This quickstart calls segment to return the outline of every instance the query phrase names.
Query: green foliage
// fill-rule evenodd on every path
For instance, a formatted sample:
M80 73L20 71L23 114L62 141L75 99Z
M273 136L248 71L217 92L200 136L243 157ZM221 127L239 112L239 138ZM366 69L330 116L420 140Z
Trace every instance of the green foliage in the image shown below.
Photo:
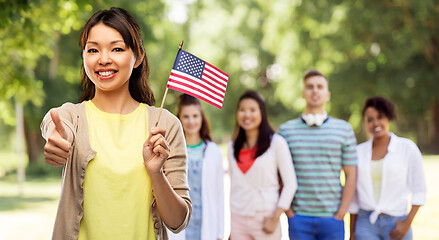
M0 88L0 105L4 107L0 119L4 121L8 124L14 124L13 113L13 102L17 101L23 104L30 102L33 106L40 107L43 105L44 96L43 87L43 81L37 78L39 61L44 57L49 58L53 58L53 48L56 44L56 37L58 33L66 34L70 33L71 29L79 29L81 24L73 13L82 11L91 7L83 1L71 2L58 1L54 0L48 1L10 1L3 3L0 9L0 15L6 21L1 21L0 36L9 36L0 40L0 50L4 56L0 60L0 73L1 77L0 84L5 87Z
M141 28L145 47L151 70L150 83L156 97L157 105L161 102L169 74L180 40L186 40L183 48L208 61L228 73L230 77L223 109L219 110L207 104L203 105L211 122L214 138L218 141L228 141L233 132L237 99L247 89L257 89L266 99L271 123L275 129L286 120L297 117L304 108L305 103L301 96L303 84L302 75L306 69L317 68L329 77L332 99L327 109L331 115L348 120L354 127L360 142L365 139L361 121L361 106L368 96L383 95L391 99L397 106L399 118L395 131L415 140L425 149L433 136L431 130L434 126L432 107L439 102L437 94L439 87L439 3L433 0L417 1L377 1L323 1L281 0L273 1L251 0L220 1L208 0L173 0L151 1L127 0L72 0L0 1L0 36L7 36L0 40L0 51L4 54L0 61L0 121L8 125L15 125L13 104L17 101L24 103L26 126L27 131L38 132L40 120L48 110L67 101L77 102L80 95L79 81L82 62L78 41L82 26L94 12L114 6L122 7L128 10L138 22ZM165 104L165 108L175 111L178 92L170 91ZM0 128L8 137L13 129L0 124Z
M332 102L334 113L343 116L349 116L353 111L357 116L364 101L369 96L380 95L388 97L396 104L399 116L398 126L405 136L413 135L422 148L426 148L430 138L426 133L425 125L434 124L436 129L439 123L434 123L431 118L425 117L431 114L432 108L438 102L437 89L439 89L439 52L438 48L439 26L438 3L431 1L414 2L410 1L369 1L366 7L360 0L350 4L345 17L342 22L343 30L330 36L335 47L340 53L347 53L346 62L337 66L330 76L334 81L333 88L336 95ZM351 108L345 108L347 102ZM346 89L349 89L349 93L345 93Z
M40 161L34 164L29 164L26 169L26 176L35 177L49 176L56 177L61 177L62 171L62 167L55 167L48 164L43 161Z
M0 178L4 177L6 175L11 173L16 172L16 171L18 164L18 157L16 153L15 152L5 151L0 151Z
M225 119L214 123L220 128L232 130L233 120L228 116L233 116L237 98L247 88L255 89L261 92L266 98L272 120L275 124L297 116L303 109L305 104L301 97L303 72L308 69L319 69L329 77L332 98L328 108L331 115L348 120L355 128L361 143L365 138L361 130L361 110L364 100L368 97L376 95L386 96L396 104L399 115L397 132L401 131L403 136L412 137L425 149L431 137L425 127L439 124L431 121L432 107L438 102L437 89L439 89L439 4L434 1L333 1L329 2L315 1L293 1L281 0L273 2L250 0L234 1L233 7L207 0L203 0L194 7L197 14L190 22L193 27L191 44L231 74L223 115L212 114L215 119Z

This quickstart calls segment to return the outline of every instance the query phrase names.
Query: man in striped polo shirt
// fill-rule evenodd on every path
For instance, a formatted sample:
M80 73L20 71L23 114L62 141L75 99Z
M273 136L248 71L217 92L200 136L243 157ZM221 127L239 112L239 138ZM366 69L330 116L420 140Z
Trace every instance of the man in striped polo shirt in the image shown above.
M302 96L306 101L306 108L301 117L289 121L281 125L279 132L287 141L290 149L297 177L298 188L290 209L287 213L288 218L290 239L306 240L311 239L340 239L344 239L344 224L343 219L355 192L357 159L356 152L356 139L350 124L345 121L328 116L325 111L325 104L330 98L330 93L328 89L328 80L323 74L316 70L309 70L304 77L304 88ZM340 175L343 168L345 175L345 186L341 186Z

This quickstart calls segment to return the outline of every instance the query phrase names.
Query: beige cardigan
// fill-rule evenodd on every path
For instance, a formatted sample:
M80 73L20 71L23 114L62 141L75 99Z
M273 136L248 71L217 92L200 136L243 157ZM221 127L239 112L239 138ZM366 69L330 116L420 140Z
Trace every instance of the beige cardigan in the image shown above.
M74 104L70 103L66 103L57 109L62 121L72 131L66 131L68 135L68 139L73 139L71 156L63 168L61 192L52 238L54 240L74 240L78 239L80 222L83 215L82 203L84 196L83 183L88 162L96 156L96 152L90 146L87 120L84 103ZM189 190L187 178L187 158L186 145L182 128L178 119L166 110L163 110L161 116L158 127L166 129L165 138L169 144L170 148L170 154L163 167L163 170L170 184L178 195L184 199L187 205L187 214L184 221L181 226L176 229L169 229L173 232L177 233L184 229L187 225L189 221L191 213L191 202L189 196ZM151 212L154 224L154 230L158 240L167 240L168 238L165 225L159 214L155 198L154 197L151 207ZM41 129L43 137L47 140L47 130L50 122L52 121L48 112L41 123ZM158 116L158 108L148 106L148 120L150 124L155 122Z

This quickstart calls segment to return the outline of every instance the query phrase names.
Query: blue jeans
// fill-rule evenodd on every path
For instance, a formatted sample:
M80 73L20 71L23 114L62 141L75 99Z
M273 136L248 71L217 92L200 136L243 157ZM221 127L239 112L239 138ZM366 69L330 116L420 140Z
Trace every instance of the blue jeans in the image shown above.
M344 221L336 219L333 217L313 217L298 215L288 218L289 230L289 236L290 240L344 240Z
M355 230L356 240L385 240L389 239L390 232L395 228L397 220L403 220L406 216L397 217L384 214L380 214L375 224L370 224L369 215L373 212L371 211L360 210L357 216ZM412 232L411 227L408 233L404 236L403 240L412 240Z

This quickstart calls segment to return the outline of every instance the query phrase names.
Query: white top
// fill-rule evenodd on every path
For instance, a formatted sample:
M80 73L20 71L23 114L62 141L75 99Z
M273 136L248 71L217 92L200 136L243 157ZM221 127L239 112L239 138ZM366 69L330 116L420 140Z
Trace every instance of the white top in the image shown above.
M378 203L374 200L370 168L370 164L372 153L372 139L357 146L358 162L358 176L356 192L353 200L349 208L349 212L355 214L361 209L374 212L370 216L370 222L374 224L379 214L382 213L393 216L402 216L407 214L408 197L411 193L411 205L424 205L426 198L426 186L422 162L422 155L415 143L408 139L399 137L389 132L391 139L388 148L388 153L384 158L380 199Z
M278 207L287 210L290 206L297 188L297 181L290 152L286 141L279 134L274 134L270 146L265 153L258 157L248 171L244 174L238 166L233 153L233 143L229 142L228 153L229 169L231 181L230 194L230 206L231 212L246 216L254 216L257 211L274 210ZM278 171L283 181L283 188L279 198L279 190Z
M213 142L208 142L206 148L203 160L202 173L202 215L201 238L203 240L215 240L224 238L224 172L222 160L223 160L221 149ZM177 234L172 233L168 229L168 235L170 240L185 240L185 232L184 230Z

